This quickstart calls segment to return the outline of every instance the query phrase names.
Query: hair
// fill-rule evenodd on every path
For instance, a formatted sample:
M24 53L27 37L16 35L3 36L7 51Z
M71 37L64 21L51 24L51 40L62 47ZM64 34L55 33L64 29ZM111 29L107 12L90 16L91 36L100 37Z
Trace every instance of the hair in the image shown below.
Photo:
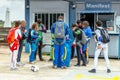
M24 21L23 19L21 22L22 25L22 23L26 23L25 19Z
M86 26L84 27L89 26L89 22L87 21L83 21L83 23L82 24Z
M77 20L77 24L82 23L82 21L81 20Z
M72 28L77 27L77 26L78 25L74 24L73 23Z
M19 27L21 24L21 22L19 21L15 21L15 27Z
M36 30L35 29L37 28L38 24L39 23L33 23L32 25L32 29Z
M102 26L102 22L101 21L97 21L96 24L98 26Z
M37 21L38 24L41 24L42 22L41 18L40 20L39 18Z
M58 20L61 19L63 20L64 19L63 16L60 15L58 18Z

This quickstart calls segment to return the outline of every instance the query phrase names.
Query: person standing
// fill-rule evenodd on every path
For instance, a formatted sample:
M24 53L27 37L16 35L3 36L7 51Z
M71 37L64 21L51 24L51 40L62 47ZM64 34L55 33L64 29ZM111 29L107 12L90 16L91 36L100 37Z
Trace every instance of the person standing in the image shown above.
M21 30L22 38L19 42L20 45L19 48L17 60L17 64L18 66L22 66L25 65L25 64L21 62L21 55L24 43L24 41L26 38L26 28L25 30L26 26L26 21L21 21L20 32Z
M85 53L86 62L89 63L89 59L88 61L89 57L88 50L89 48L90 40L92 36L92 31L89 25L89 22L87 21L83 21L82 25L82 29L86 36L87 40L86 44L84 44L82 48L83 50L84 55Z
M22 38L21 32L19 28L21 23L19 22L21 21L16 21L15 24L16 25L12 28L10 30L8 34L7 39L9 46L11 55L10 56L10 62L11 66L10 70L18 70L17 66L16 68L17 58L19 47L19 40L23 39Z
M80 66L80 62L82 59L83 63L82 66L86 66L86 62L85 57L83 54L82 49L82 45L86 43L86 38L84 33L75 23L72 27L72 28L74 32L73 31L75 38L76 47L77 53L77 64L74 66Z
M58 21L54 23L51 27L51 32L52 38L54 41L54 49L55 47L54 53L53 64L53 68L57 69L55 68L60 67L63 69L67 68L66 67L65 62L67 53L66 55L66 51L67 52L65 47L65 43L67 38L69 34L69 32L68 34L69 28L67 24L63 22L63 16L59 16L58 19Z
M29 57L29 63L31 64L35 63L35 55L38 45L38 31L37 33L38 28L38 24L37 23L33 23L30 33L30 41L31 49L31 53Z
M44 60L42 56L42 52L43 40L43 32L46 33L46 28L44 24L43 25L42 20L39 20L37 21L38 25L38 50L37 48L38 52L39 60L41 61L45 61ZM35 59L36 59L37 52L36 50Z
M107 69L107 73L110 73L111 72L110 67L110 65L108 57L108 45L109 39L107 41L107 38L105 39L106 38L102 36L102 30L107 31L105 30L104 30L102 26L102 22L101 21L97 21L96 24L97 29L96 29L95 33L96 33L97 44L95 53L94 58L94 65L93 69L88 72L92 73L96 73L96 70L98 62L98 58L100 54L101 50L103 50L104 54L105 62L106 60ZM108 32L103 33L107 35L107 36L105 36L109 38L108 35ZM103 42L103 40L104 40L108 42Z

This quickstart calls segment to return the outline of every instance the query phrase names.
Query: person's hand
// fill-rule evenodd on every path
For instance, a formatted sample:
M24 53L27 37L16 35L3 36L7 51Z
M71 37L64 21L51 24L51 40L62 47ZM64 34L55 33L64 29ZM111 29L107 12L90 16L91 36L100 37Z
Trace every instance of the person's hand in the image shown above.
M23 32L26 33L28 31L26 30Z
M76 28L75 27L71 29L73 30L74 32Z

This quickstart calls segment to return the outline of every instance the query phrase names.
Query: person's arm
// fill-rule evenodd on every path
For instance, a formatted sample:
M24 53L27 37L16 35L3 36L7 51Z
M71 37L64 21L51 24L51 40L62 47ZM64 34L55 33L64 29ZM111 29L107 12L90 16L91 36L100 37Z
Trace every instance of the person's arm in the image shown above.
M87 37L88 38L90 39L92 36L92 31L90 27L88 27L87 34L88 34Z
M97 37L97 47L100 48L101 48L101 45L102 37L100 33L100 30L96 30L95 32Z
M31 38L38 38L38 34L37 33L36 35L34 30L31 30Z
M51 38L54 39L55 38L54 34L55 30L55 22L51 27Z
M65 30L65 35L69 35L69 28L67 24L65 23L64 22Z
M45 33L47 32L46 27L43 23L42 26L42 30L41 31Z
M17 29L15 32L15 39L21 40L22 38L22 34L20 30L21 29Z

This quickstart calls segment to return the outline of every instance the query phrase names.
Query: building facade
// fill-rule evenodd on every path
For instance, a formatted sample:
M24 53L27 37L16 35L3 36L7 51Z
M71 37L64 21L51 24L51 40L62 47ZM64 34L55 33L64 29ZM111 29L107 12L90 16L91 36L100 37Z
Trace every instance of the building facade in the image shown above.
M29 24L27 27L27 29L28 29L30 25L34 22L35 22L39 19L42 19L43 22L46 26L48 31L48 33L51 27L52 23L56 21L59 15L65 16L64 17L64 21L70 26L75 23L76 23L76 20L85 20L89 21L94 36L95 27L95 23L97 20L101 20L103 22L103 26L105 27L109 27L112 29L110 30L109 31L111 40L109 44L109 57L113 57L118 58L120 57L120 50L119 48L120 44L119 40L120 38L119 33L119 29L117 27L117 23L119 24L118 20L119 21L120 20L119 15L120 17L120 0L102 0L98 1L94 0L25 0L25 14L26 19ZM92 37L90 46L89 55L92 56L94 55L95 47L96 43L94 41L94 37ZM103 56L103 55L104 54L100 55Z

